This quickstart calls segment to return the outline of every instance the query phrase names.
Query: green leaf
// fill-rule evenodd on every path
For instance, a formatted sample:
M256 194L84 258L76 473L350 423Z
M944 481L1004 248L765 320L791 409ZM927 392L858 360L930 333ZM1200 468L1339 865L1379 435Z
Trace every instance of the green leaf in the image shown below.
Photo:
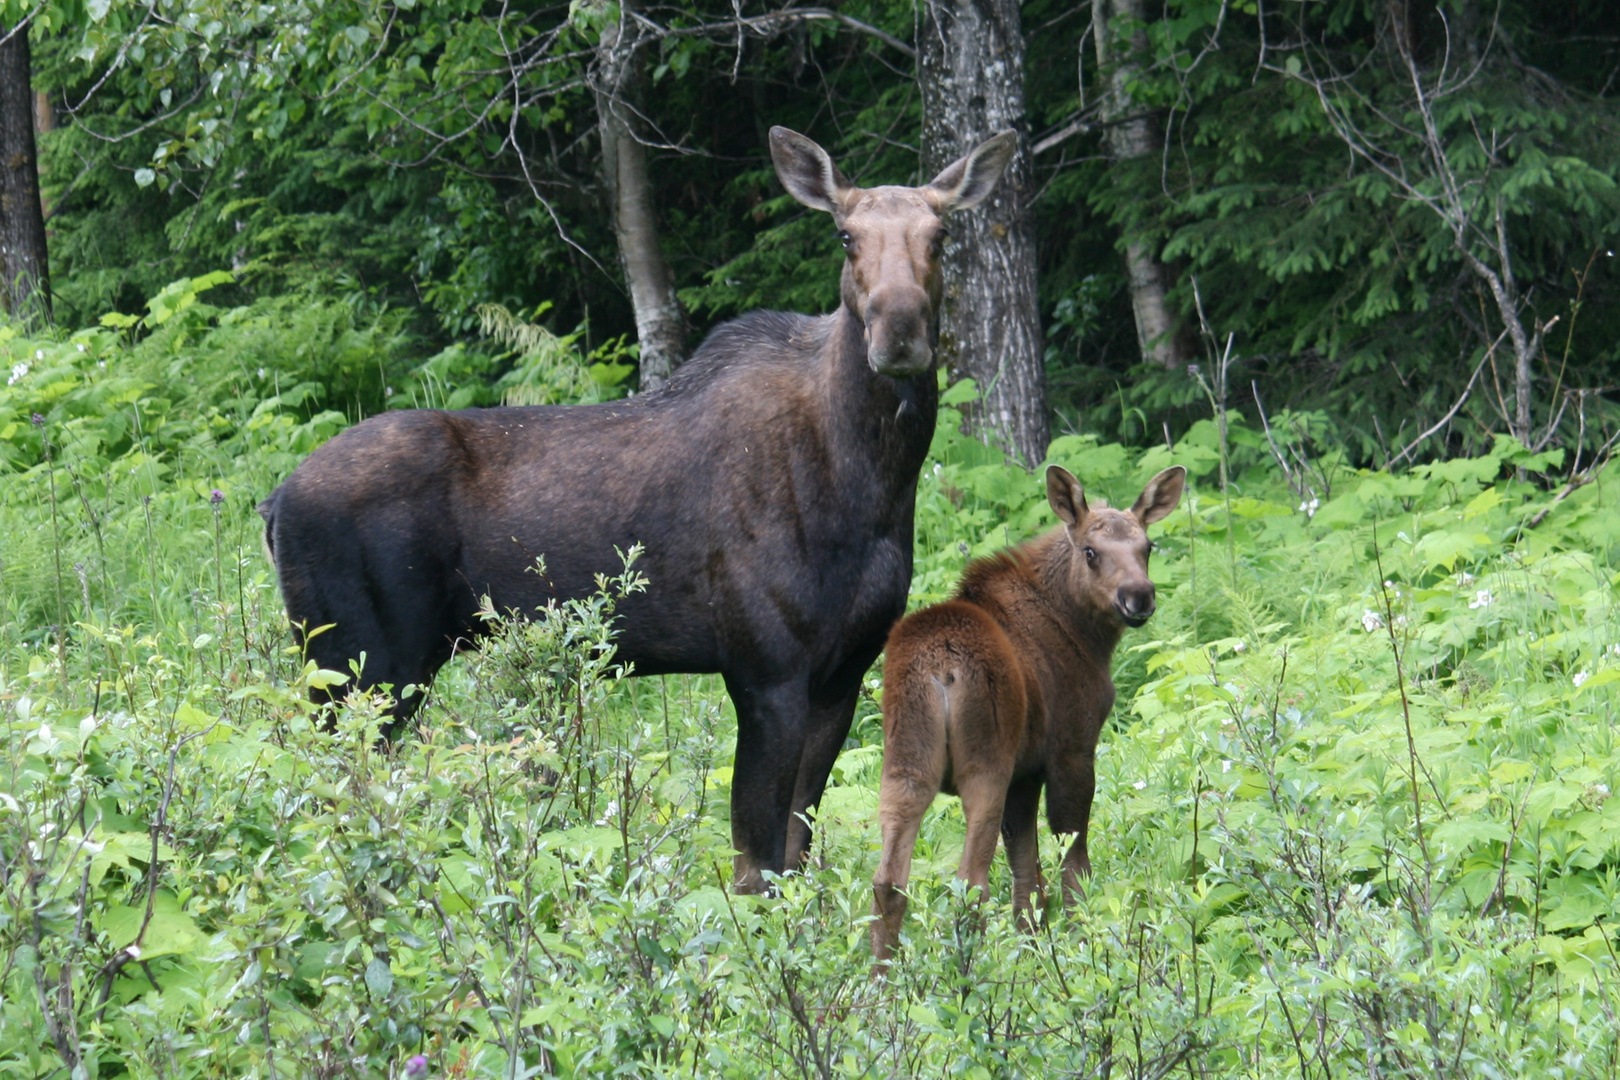
M1446 531L1435 531L1424 535L1413 550L1421 557L1428 568L1442 567L1449 572L1454 569L1459 559L1471 555L1490 544L1489 537L1482 534Z
M976 385L972 379L962 379L946 388L940 397L940 405L954 406L978 401L980 397Z
M140 945L140 959L147 959L167 955L185 955L196 951L204 940L204 935L191 917L182 910L177 899L170 893L160 890L154 898L152 919L147 924ZM124 948L134 943L147 913L143 906L117 906L109 909L101 920L100 927L109 937L115 948Z
M394 977L387 962L379 958L374 958L368 963L364 973L364 980L367 987L375 996L386 996L394 987Z

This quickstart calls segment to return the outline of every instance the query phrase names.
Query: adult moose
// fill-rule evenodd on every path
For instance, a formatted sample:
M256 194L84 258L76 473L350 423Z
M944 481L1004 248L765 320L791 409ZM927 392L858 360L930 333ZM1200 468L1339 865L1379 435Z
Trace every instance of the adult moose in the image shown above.
M967 832L957 876L985 891L999 830L1006 842L1017 911L1028 912L1031 892L1041 890L1035 820L1043 784L1053 831L1078 833L1063 860L1063 890L1067 901L1090 870L1086 838L1095 787L1094 757L1100 731L1115 699L1109 664L1124 627L1142 626L1155 610L1155 588L1148 576L1148 525L1170 514L1182 497L1186 470L1177 465L1154 476L1129 511L1088 506L1079 482L1060 466L1047 468L1047 500L1063 524L1042 536L969 566L954 599L914 613L895 627L887 646L883 705L885 745L879 808L883 850L874 885L872 949L880 963L891 956L907 904L905 891L920 820L939 790L960 794Z
M802 815L817 803L851 721L861 678L904 609L911 574L915 485L936 417L935 349L945 217L987 198L1016 147L1012 132L999 133L921 187L855 187L811 139L777 126L769 136L777 175L799 203L831 214L846 252L839 309L823 317L757 311L717 328L663 389L627 401L586 406L399 411L374 417L335 437L307 459L260 506L290 619L313 660L339 671L364 655L360 687L425 685L454 652L476 639L479 598L487 594L498 611L530 612L549 600L589 594L596 574L621 569L618 551L640 542L648 590L621 603L617 622L619 655L639 673L720 672L735 705L739 726L731 802L738 890L763 890L763 873L799 865L811 839ZM396 724L414 711L419 695L397 702Z

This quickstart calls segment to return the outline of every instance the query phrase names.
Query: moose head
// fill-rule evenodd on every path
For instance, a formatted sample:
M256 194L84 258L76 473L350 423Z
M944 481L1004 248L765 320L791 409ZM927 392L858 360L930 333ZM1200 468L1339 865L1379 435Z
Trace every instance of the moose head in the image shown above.
M942 287L941 256L949 236L945 221L951 213L975 206L991 194L1017 147L1013 131L1001 131L949 166L924 187L884 186L863 189L850 183L823 148L805 136L779 126L769 132L775 170L788 192L804 206L830 213L847 256L841 279L841 301L864 326L868 365L877 373L905 379L933 368Z

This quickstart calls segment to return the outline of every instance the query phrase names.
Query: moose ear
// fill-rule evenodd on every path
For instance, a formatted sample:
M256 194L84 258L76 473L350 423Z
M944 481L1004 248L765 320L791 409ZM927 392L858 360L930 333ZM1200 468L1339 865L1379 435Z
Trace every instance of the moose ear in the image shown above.
M1050 506L1061 520L1071 526L1078 524L1088 511L1081 484L1072 474L1060 466L1053 465L1048 467L1046 475L1047 498Z
M1130 513L1138 519L1144 527L1164 518L1178 505L1183 493L1187 470L1181 466L1174 466L1160 472L1150 481L1132 507Z
M1013 130L1002 130L968 154L947 167L924 189L941 215L975 206L991 194L1017 149L1017 136Z
M856 190L838 169L824 149L810 139L785 127L774 126L769 133L770 148L777 175L786 189L797 201L810 208L840 215L846 209L848 195Z

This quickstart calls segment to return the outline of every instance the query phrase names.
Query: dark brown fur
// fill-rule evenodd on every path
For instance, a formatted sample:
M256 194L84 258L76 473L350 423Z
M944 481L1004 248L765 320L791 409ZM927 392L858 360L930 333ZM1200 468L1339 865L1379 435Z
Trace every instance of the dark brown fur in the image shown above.
M915 484L934 426L937 398L933 353L939 296L938 248L947 214L987 197L1016 145L1010 132L991 140L922 188L855 188L812 141L778 127L770 135L778 173L796 199L831 213L848 249L841 308L824 318L759 311L717 329L662 390L622 402L581 406L392 412L358 424L315 451L262 505L268 540L295 633L320 666L344 672L363 658L359 686L424 687L457 648L468 648L482 628L475 614L484 595L502 612L530 613L550 601L590 595L598 576L622 570L621 552L641 543L647 591L624 600L616 614L618 656L640 674L719 671L735 704L739 729L731 794L738 888L761 889L764 873L798 865L810 841L803 815L816 804L849 726L862 677L903 608L910 578ZM395 716L408 717L422 699L420 694L400 701Z
M1147 575L1149 544L1145 527L1169 513L1180 499L1186 473L1178 465L1155 476L1130 511L1088 507L1079 484L1068 472L1054 465L1047 473L1048 500L1064 524L1031 541L970 565L954 599L912 614L895 627L886 646L883 705L885 745L880 801L883 854L874 882L872 949L879 961L888 959L898 939L913 849L922 817L938 791L961 795L967 830L958 875L985 891L998 830L1006 841L1014 882L1014 907L1027 913L1032 892L1041 892L1035 824L1040 791L1046 788L1048 817L1054 832L1078 834L1062 862L1066 899L1091 871L1085 843L1095 786L1094 759L1101 728L1115 700L1110 661L1124 627L1143 624L1154 609L1154 588Z

